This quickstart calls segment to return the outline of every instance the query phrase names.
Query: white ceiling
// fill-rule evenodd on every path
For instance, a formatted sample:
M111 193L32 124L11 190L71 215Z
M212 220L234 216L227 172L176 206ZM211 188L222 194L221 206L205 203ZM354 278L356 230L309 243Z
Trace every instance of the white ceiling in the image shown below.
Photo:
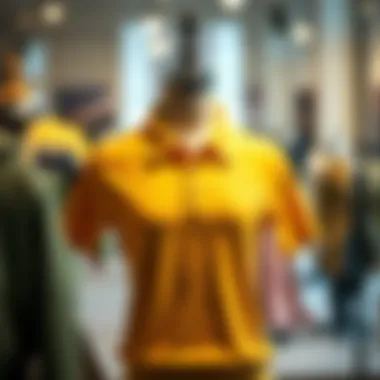
M166 14L174 16L183 11L194 11L204 17L212 17L224 15L219 4L219 0L103 0L65 0L68 4L68 22L57 32L70 32L74 33L78 28L83 29L87 29L91 33L101 32L108 29L113 28L119 23L130 17L134 17L139 14L145 14L152 11L161 10ZM313 5L319 0L246 0L247 2L243 12L237 15L249 22L254 22L257 18L259 13L263 14L263 7L267 6L271 2L285 2L289 3L291 9L299 9L298 14L307 14L312 15L316 13L312 11ZM0 25L0 34L4 33L4 29L9 26L14 18L16 13L22 9L34 9L43 0L1 0Z

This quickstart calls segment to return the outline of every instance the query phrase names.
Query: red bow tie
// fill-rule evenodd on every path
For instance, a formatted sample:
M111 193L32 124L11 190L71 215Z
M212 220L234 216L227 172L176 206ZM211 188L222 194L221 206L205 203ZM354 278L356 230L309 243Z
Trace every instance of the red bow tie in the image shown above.
M197 162L211 162L220 163L224 160L221 154L215 147L207 146L196 152L192 152L182 147L174 147L167 150L165 156L168 161L179 164L187 164Z
M225 162L225 158L218 148L214 146L208 145L201 149L195 152L188 150L182 146L179 145L175 146L168 147L161 146L160 149L163 149L164 153L160 160L157 156L156 158L154 166L160 162L163 157L165 161L182 165L185 165L196 162L212 162L221 164ZM159 134L155 132L154 128L147 127L144 131L146 137L152 142L156 144L160 144L161 142Z

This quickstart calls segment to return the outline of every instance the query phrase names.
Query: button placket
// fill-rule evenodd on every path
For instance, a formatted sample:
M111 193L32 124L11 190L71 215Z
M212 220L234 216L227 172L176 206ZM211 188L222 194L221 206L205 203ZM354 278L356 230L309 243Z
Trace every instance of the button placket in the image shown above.
M194 290L194 278L196 278L194 272L196 268L196 264L191 256L195 241L194 235L197 229L196 216L197 193L196 188L196 164L193 162L188 162L184 172L184 191L185 213L184 229L185 231L185 243L183 249L182 255L185 255L184 260L186 264L184 267L184 274L183 293L184 299L188 299Z

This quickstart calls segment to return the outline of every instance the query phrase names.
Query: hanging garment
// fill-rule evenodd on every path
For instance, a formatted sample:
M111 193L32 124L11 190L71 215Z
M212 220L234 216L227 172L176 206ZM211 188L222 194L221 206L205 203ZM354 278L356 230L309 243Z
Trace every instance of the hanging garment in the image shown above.
M66 252L58 226L57 208L54 202L54 189L45 186L37 172L29 170L20 164L18 156L11 146L3 146L0 156L0 253L1 257L0 338L0 378L5 379L26 379L27 373L31 367L43 369L44 379L65 380L78 380L75 322L72 314L73 310L67 281L62 272ZM43 364L34 366L37 362Z
M82 164L87 154L88 146L85 135L80 126L67 120L54 115L51 115L39 118L30 123L26 131L23 141L22 151L23 157L26 161L34 161L38 158L40 154L49 155L52 157L69 157L78 167Z
M292 267L292 263L281 251L281 246L277 243L274 229L269 223L263 227L259 252L261 264L261 275L262 296L264 303L265 313L269 330L277 332L291 332L296 330L310 322L310 318L301 302L297 281Z

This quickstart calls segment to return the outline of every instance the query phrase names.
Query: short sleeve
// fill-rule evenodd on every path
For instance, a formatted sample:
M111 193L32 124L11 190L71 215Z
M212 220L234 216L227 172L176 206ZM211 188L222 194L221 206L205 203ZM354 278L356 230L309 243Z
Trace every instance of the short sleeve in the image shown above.
M275 207L274 211L275 217L277 234L280 246L284 253L291 255L304 245L312 243L317 239L318 233L318 225L311 202L307 195L305 190L296 176L291 163L287 156L279 152L275 152L273 159L273 171L275 188L274 189L274 203Z
M104 229L108 227L109 222L109 218L106 211L107 209L105 196L102 182L100 178L97 166L93 159L89 161L85 166L82 173L80 174L69 195L65 211L65 227L69 243L91 258L96 259L99 238Z

